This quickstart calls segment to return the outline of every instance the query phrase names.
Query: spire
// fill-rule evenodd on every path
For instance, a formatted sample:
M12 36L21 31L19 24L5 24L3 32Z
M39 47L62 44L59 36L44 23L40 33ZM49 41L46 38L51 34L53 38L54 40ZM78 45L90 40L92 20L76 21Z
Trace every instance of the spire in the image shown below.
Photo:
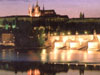
M37 0L36 5L37 7L38 5L38 0Z
M29 5L28 12L29 16L32 16L32 9L30 3Z
M44 3L43 5L43 10L45 10Z
M84 19L84 13L80 12L80 18L83 19Z
M34 8L34 4L33 3L32 8Z

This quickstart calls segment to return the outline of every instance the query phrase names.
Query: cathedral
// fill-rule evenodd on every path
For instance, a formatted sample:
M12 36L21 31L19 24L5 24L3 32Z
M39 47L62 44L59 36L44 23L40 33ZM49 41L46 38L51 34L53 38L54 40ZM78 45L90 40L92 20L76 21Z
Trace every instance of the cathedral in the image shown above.
M47 16L56 16L56 12L53 10L45 10L45 9L44 5L42 10L41 11L39 4L38 6L38 1L37 1L35 6L29 7L28 14L29 16L34 17Z

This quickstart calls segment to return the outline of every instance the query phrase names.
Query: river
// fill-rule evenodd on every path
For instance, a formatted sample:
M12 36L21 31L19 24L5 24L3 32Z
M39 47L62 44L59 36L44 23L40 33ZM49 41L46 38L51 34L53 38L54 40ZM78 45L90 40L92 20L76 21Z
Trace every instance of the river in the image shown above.
M100 73L100 64L99 66L100 60L100 52L98 51L91 51L81 50L83 51L77 50L48 50L44 49L38 50L22 50L6 49L1 49L0 52L0 62L1 60L0 67L0 75L32 75L31 73L33 73L33 75L81 75L81 74L88 75L99 75Z

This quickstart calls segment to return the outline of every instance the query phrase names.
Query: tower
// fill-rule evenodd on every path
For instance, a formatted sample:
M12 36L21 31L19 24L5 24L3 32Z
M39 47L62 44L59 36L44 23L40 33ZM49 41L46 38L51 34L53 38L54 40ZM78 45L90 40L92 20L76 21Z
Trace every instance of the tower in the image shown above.
M42 15L41 14L40 8L38 4L38 0L37 0L36 5L34 8L34 11L32 12L32 16L38 17Z
M38 0L37 0L36 5L38 8Z
M84 19L84 13L80 12L80 19Z
M32 16L32 9L30 5L29 6L28 12L29 16Z
M45 10L44 3L43 5L43 12Z

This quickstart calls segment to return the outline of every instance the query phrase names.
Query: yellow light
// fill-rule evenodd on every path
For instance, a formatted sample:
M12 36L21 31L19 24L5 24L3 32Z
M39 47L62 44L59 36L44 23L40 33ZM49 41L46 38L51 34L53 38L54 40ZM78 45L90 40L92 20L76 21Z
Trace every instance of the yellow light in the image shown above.
M53 36L53 34L50 35Z
M94 67L96 67L96 64L94 64Z
M63 37L62 39L64 43L68 40L68 37Z
M88 54L92 54L94 52L92 51L88 51Z
M56 49L60 48L64 46L63 42L55 42L54 48Z
M65 61L66 54L65 53L67 52L63 51L61 54L61 60Z
M41 59L44 63L45 61L46 63L47 57L46 49L43 49L41 55Z
M87 52L84 52L84 60L88 59L87 58Z
M79 38L78 41L79 39L80 44L81 46L84 40L83 39L83 38Z
M47 34L43 34L43 37L47 36L45 35Z
M58 53L58 49L54 49L54 54L57 54Z
M66 33L69 35L71 35L71 32Z
M85 64L85 69L87 66L87 64Z
M52 62L53 61L57 61L58 57L58 51L56 50L52 51L54 52L50 52L49 57L50 61Z
M71 42L70 44L70 48L78 48L80 46L78 42Z
M88 32L86 31L83 32L86 34L88 34Z
M46 54L46 49L43 49L42 52L42 54Z
M73 52L73 50L68 50L66 55L67 61L71 61Z
M57 34L58 33L54 33L55 37Z
M76 32L76 36L77 35L80 33Z
M62 33L63 37L65 34L66 33Z
M98 46L98 42L88 42L88 50L98 50L99 49Z

